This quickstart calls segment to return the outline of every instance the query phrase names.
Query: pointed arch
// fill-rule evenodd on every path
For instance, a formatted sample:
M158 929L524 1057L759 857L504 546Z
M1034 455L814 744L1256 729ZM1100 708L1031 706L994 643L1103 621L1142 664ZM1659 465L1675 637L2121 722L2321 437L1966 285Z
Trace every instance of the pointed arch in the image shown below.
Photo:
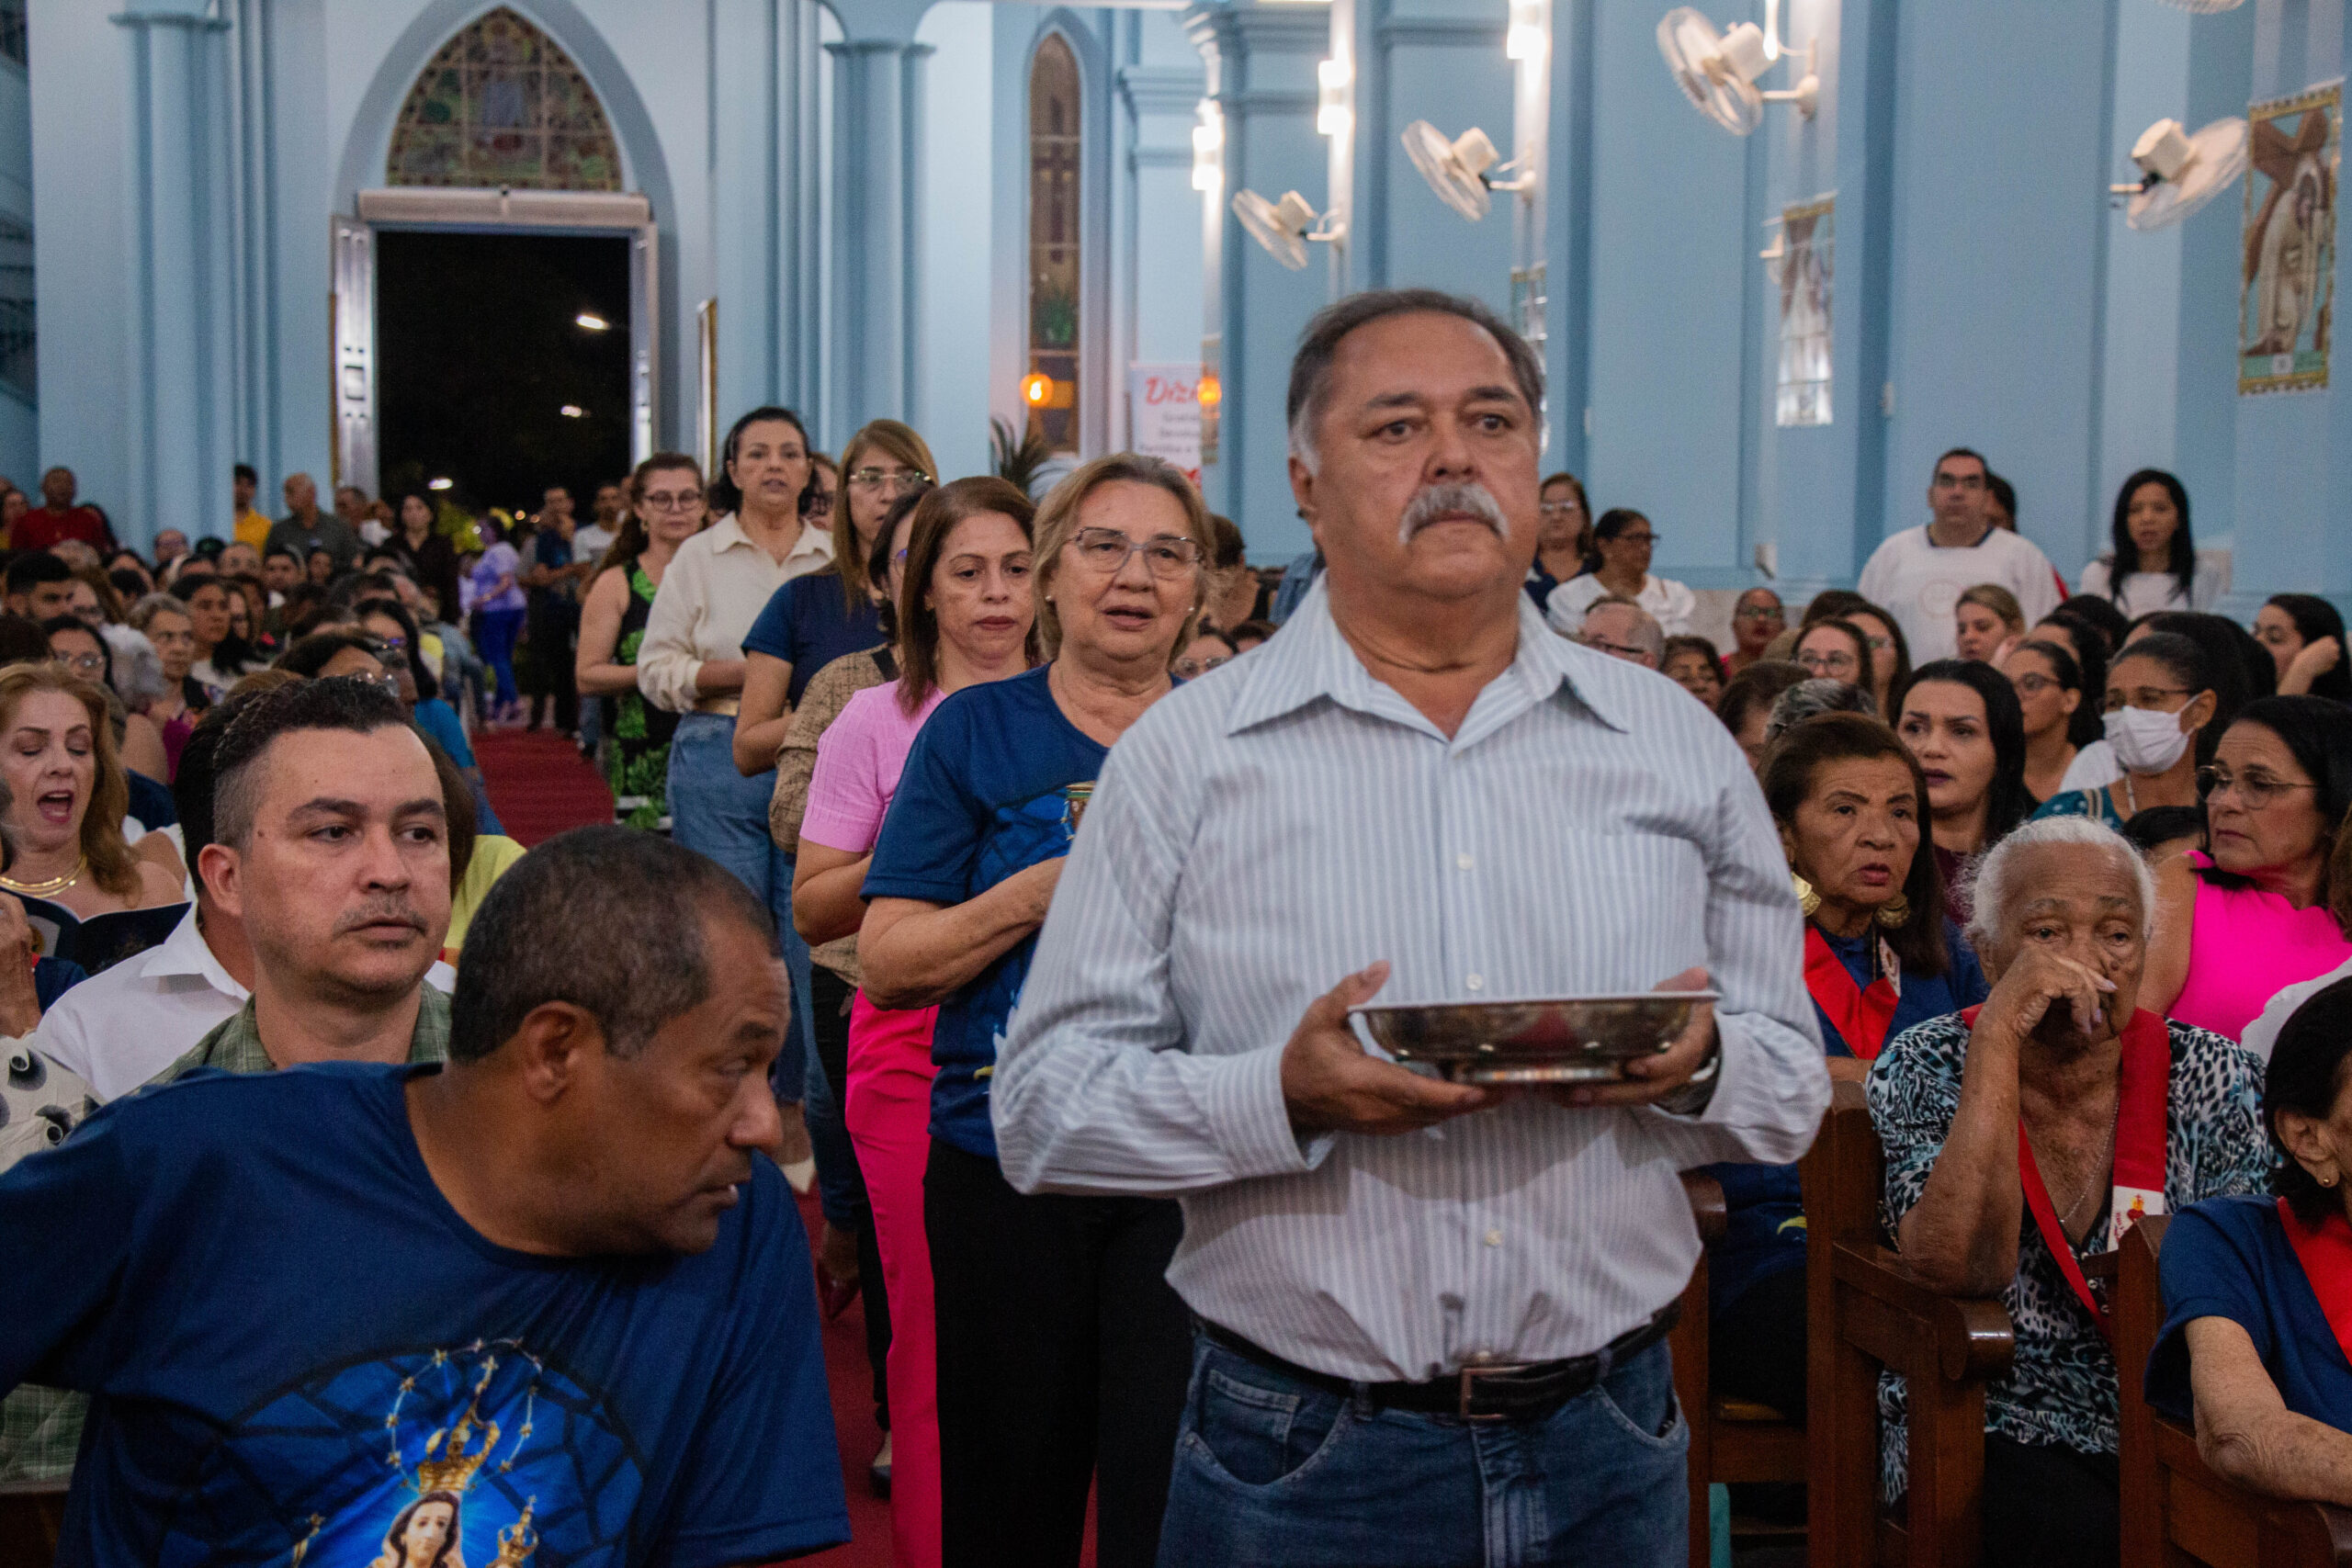
M388 185L613 191L623 188L619 147L599 97L582 71L549 36L510 7L499 5L450 37L413 81L396 116L385 171Z

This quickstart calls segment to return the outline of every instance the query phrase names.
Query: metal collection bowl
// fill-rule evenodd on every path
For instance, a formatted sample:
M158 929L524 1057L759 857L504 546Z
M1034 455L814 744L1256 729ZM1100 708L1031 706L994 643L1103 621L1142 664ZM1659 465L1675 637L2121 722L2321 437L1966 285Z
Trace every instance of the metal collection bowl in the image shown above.
M1480 1085L1569 1083L1622 1080L1626 1061L1666 1052L1688 1025L1696 1005L1719 999L1717 991L1701 989L1471 1003L1403 1004L1356 1008L1349 1015L1360 1039L1404 1065L1429 1067L1451 1081Z

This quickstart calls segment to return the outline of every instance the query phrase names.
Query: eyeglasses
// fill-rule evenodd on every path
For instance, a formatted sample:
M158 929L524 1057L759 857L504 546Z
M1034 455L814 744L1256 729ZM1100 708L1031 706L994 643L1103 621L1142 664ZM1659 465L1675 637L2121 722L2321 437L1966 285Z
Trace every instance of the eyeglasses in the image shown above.
M2210 800L2224 791L2234 790L2245 810L2260 812L2280 795L2290 790L2317 788L2316 784L2286 782L2265 773L2251 773L2242 777L2235 776L2225 768L2214 764L2199 768L2195 776L2200 797Z
M1858 668L1856 658L1849 652L1824 652L1806 650L1798 655L1797 662L1804 668L1817 676L1831 676L1850 677Z
M2186 689L2141 687L2129 691L2112 688L2104 695L2103 711L2112 714L2127 706L2151 710L2177 711L2165 708L2165 698L2169 697L2188 698L2195 694Z
M395 654L404 652L407 645L405 635L390 635L379 638L383 651Z
M1171 668L1172 673L1182 679L1189 680L1194 679L1228 662L1228 656L1214 656L1202 659L1186 658L1176 661Z
M1737 620L1766 621L1778 624L1785 621L1785 610L1781 607L1748 606L1736 610L1734 618Z
M1195 568L1203 556L1197 541L1167 535L1137 542L1116 529L1096 527L1079 529L1072 541L1080 559L1091 570L1107 577L1122 571L1131 557L1141 552L1154 578L1168 581L1183 576Z
M642 496L641 504L648 509L657 511L687 511L701 505L704 500L704 492L698 489L682 491L650 491Z
M1557 516L1581 513L1584 509L1581 504L1572 500L1541 502L1538 512L1546 516Z
M2012 677L2012 683L2019 692L2029 695L2038 695L2045 691L2060 688L2061 684L2055 678L2035 672L2028 672Z
M1650 657L1647 649L1633 646L1617 644L1589 635L1583 639L1587 647L1622 660L1647 664Z
M888 469L869 466L854 469L847 476L850 483L858 488L871 490L888 486L901 491L927 485L931 482L931 477L918 469Z
M809 516L821 516L830 514L833 505L833 494L830 491L820 489L809 496L807 511Z
M62 652L52 655L55 661L62 663L77 674L87 677L99 675L105 668L105 657L96 653L68 655Z

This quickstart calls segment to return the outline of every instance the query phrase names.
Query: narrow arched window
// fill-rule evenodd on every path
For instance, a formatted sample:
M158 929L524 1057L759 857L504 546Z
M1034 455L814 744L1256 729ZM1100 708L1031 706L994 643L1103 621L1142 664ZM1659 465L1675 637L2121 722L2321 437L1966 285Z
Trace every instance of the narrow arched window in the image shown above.
M1081 109L1080 68L1068 41L1057 33L1048 33L1035 51L1030 81L1029 369L1046 383L1029 382L1031 420L1050 450L1077 450L1080 439L1077 394L1080 360Z

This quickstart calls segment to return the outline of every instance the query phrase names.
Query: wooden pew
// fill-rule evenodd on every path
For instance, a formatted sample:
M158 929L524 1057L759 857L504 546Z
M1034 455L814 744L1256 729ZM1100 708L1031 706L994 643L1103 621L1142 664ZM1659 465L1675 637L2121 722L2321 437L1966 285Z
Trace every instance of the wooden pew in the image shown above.
M1690 1430L1688 1477L1690 1498L1690 1562L1692 1568L1710 1568L1713 1560L1709 1490L1712 1483L1804 1482L1807 1470L1804 1426L1766 1406L1713 1393L1712 1387L1710 1356L1709 1260L1703 1249L1682 1298L1682 1314L1669 1338L1677 1393ZM1726 1223L1725 1197L1719 1183L1702 1171L1688 1171L1681 1177L1702 1243L1711 1245L1724 1234Z
M2011 1323L1998 1300L1950 1298L1928 1287L1885 1243L1879 1218L1883 1175L1883 1155L1858 1084L1838 1083L1820 1136L1802 1165L1808 1228L1808 1505L1811 1562L1825 1568L1902 1563L1911 1568L1978 1568L1984 1458L1984 1384L2009 1366L2015 1349ZM1908 1380L1908 1488L1898 1511L1881 1506L1876 1384L1882 1366Z
M2314 1503L2290 1503L2262 1496L2221 1477L2202 1461L2192 1429L2154 1410L2143 1398L2142 1379L2165 1316L2157 1266L2167 1218L2143 1218L2127 1235L2120 1251L2114 1306L2116 1357L2120 1373L2120 1424L2122 1562L2152 1568L2352 1568L2352 1510Z

